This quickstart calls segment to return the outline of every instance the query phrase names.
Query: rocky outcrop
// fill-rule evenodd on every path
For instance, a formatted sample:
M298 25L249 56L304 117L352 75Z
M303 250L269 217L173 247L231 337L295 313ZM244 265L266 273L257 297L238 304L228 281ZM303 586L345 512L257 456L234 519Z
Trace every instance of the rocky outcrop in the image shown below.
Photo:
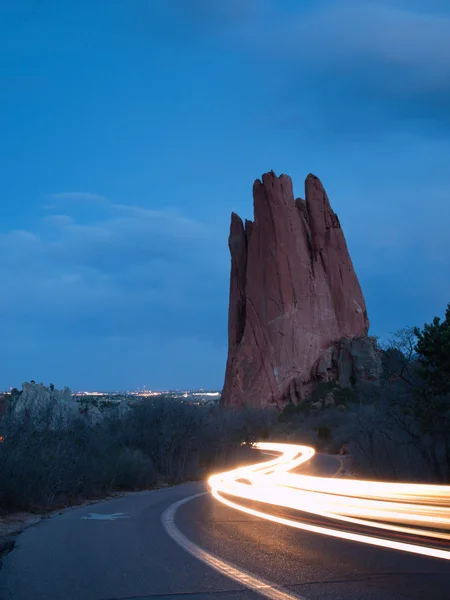
M87 425L95 425L102 421L106 415L122 418L131 410L135 403L123 397L117 397L113 400L110 399L74 396L69 388L65 387L61 390L56 389L52 386L48 387L42 383L24 382L21 391L14 389L9 396L0 394L0 421L9 406L8 421L17 425L31 423L36 430L54 430L63 429L73 424L75 419L82 419Z
M66 387L62 390L53 389L46 386L42 383L36 384L35 382L23 383L21 392L17 392L11 399L11 411L10 418L17 423L33 423L36 430L49 429L56 429L67 424L78 413L78 408L77 404L73 399L70 389Z
M328 393L325 397L324 402L324 407L327 408L334 408L336 404L334 396L332 393Z
M358 337L352 338L344 337L326 350L317 361L312 370L313 380L317 382L337 381L341 387L347 388L359 383L371 382L378 383L383 375L383 361L382 352L378 347L374 337Z
M316 377L326 380L328 369L334 370L335 345L344 338L350 340L367 336L369 325L365 303L337 215L332 211L327 195L318 178L309 174L305 183L305 199L294 199L291 179L286 175L277 176L271 171L253 184L254 220L243 223L238 215L232 214L229 242L231 265L227 366L221 404L235 407L263 407L271 404L280 405L302 398L310 392ZM324 362L319 362L323 354L327 356Z

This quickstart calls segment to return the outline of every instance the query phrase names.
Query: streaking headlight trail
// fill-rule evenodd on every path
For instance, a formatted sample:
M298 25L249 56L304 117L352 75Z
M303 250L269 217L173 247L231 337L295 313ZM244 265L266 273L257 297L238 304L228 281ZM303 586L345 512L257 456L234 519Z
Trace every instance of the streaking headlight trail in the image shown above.
M313 448L299 445L262 442L254 445L256 449L280 454L272 460L243 467L211 476L208 481L213 496L227 506L273 522L312 532L401 551L450 560L450 486L398 483L318 477L291 472L312 458L315 453ZM269 512L270 505L276 510L299 511L298 518L285 517ZM311 523L311 515L327 520L326 525ZM248 506L249 502L262 504L258 507ZM332 526L328 526L328 520L332 520Z

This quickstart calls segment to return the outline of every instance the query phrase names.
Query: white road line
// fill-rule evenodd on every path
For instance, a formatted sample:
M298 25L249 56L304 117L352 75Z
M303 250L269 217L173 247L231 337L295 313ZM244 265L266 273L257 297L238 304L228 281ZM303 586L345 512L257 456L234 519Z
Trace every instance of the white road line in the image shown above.
M334 475L332 475L332 478L335 478L339 476L344 470L344 464L342 460L338 457L333 457L338 461L340 466Z
M221 559L197 545L187 538L178 528L175 523L175 516L178 508L195 498L202 496L209 492L204 492L183 499L174 503L165 510L161 517L162 524L166 532L176 543L193 556L227 577L239 583L265 597L274 600L308 600L304 596L300 596L289 593L267 580L254 575L247 571Z

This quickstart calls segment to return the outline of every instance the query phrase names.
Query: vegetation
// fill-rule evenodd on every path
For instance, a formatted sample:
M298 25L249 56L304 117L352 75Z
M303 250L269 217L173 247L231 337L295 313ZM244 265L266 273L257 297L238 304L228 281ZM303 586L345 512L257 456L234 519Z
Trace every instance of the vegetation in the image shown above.
M115 490L136 490L202 478L217 469L231 466L246 457L253 442L266 436L269 428L266 414L255 411L235 413L204 407L192 406L161 398L144 401L123 414L113 409L93 426L79 413L58 422L48 420L48 413L55 408L50 404L41 406L30 420L23 414L9 409L0 423L0 435L4 437L0 447L0 509L5 510L23 510L40 511L78 502L83 499L103 496Z
M400 330L393 338L390 351L391 366L394 351L396 369L391 369L390 385L384 387L388 402L386 414L381 416L385 423L377 422L378 434L385 437L385 446L390 447L389 458L393 472L399 461L396 454L409 457L407 473L403 468L402 477L410 477L425 478L433 482L450 483L450 304L443 322L437 317L429 324L425 324L422 330L417 327Z
M317 435L318 439L323 441L328 442L331 440L332 436L331 428L327 425L322 425L314 429L317 431Z

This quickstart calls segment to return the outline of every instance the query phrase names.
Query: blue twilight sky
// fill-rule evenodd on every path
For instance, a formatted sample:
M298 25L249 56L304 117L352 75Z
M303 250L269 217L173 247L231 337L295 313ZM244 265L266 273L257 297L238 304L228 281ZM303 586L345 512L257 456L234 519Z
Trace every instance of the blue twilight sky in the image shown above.
M229 263L227 240L231 210L251 218L253 180L270 169L292 175L297 196L303 194L303 180L309 171L321 177L341 221L368 306L372 334L384 336L404 326L423 323L443 313L450 298L450 5L448 0L3 0L0 4L0 155L2 196L0 219L0 332L0 388L32 379L79 389L222 387L226 354Z

